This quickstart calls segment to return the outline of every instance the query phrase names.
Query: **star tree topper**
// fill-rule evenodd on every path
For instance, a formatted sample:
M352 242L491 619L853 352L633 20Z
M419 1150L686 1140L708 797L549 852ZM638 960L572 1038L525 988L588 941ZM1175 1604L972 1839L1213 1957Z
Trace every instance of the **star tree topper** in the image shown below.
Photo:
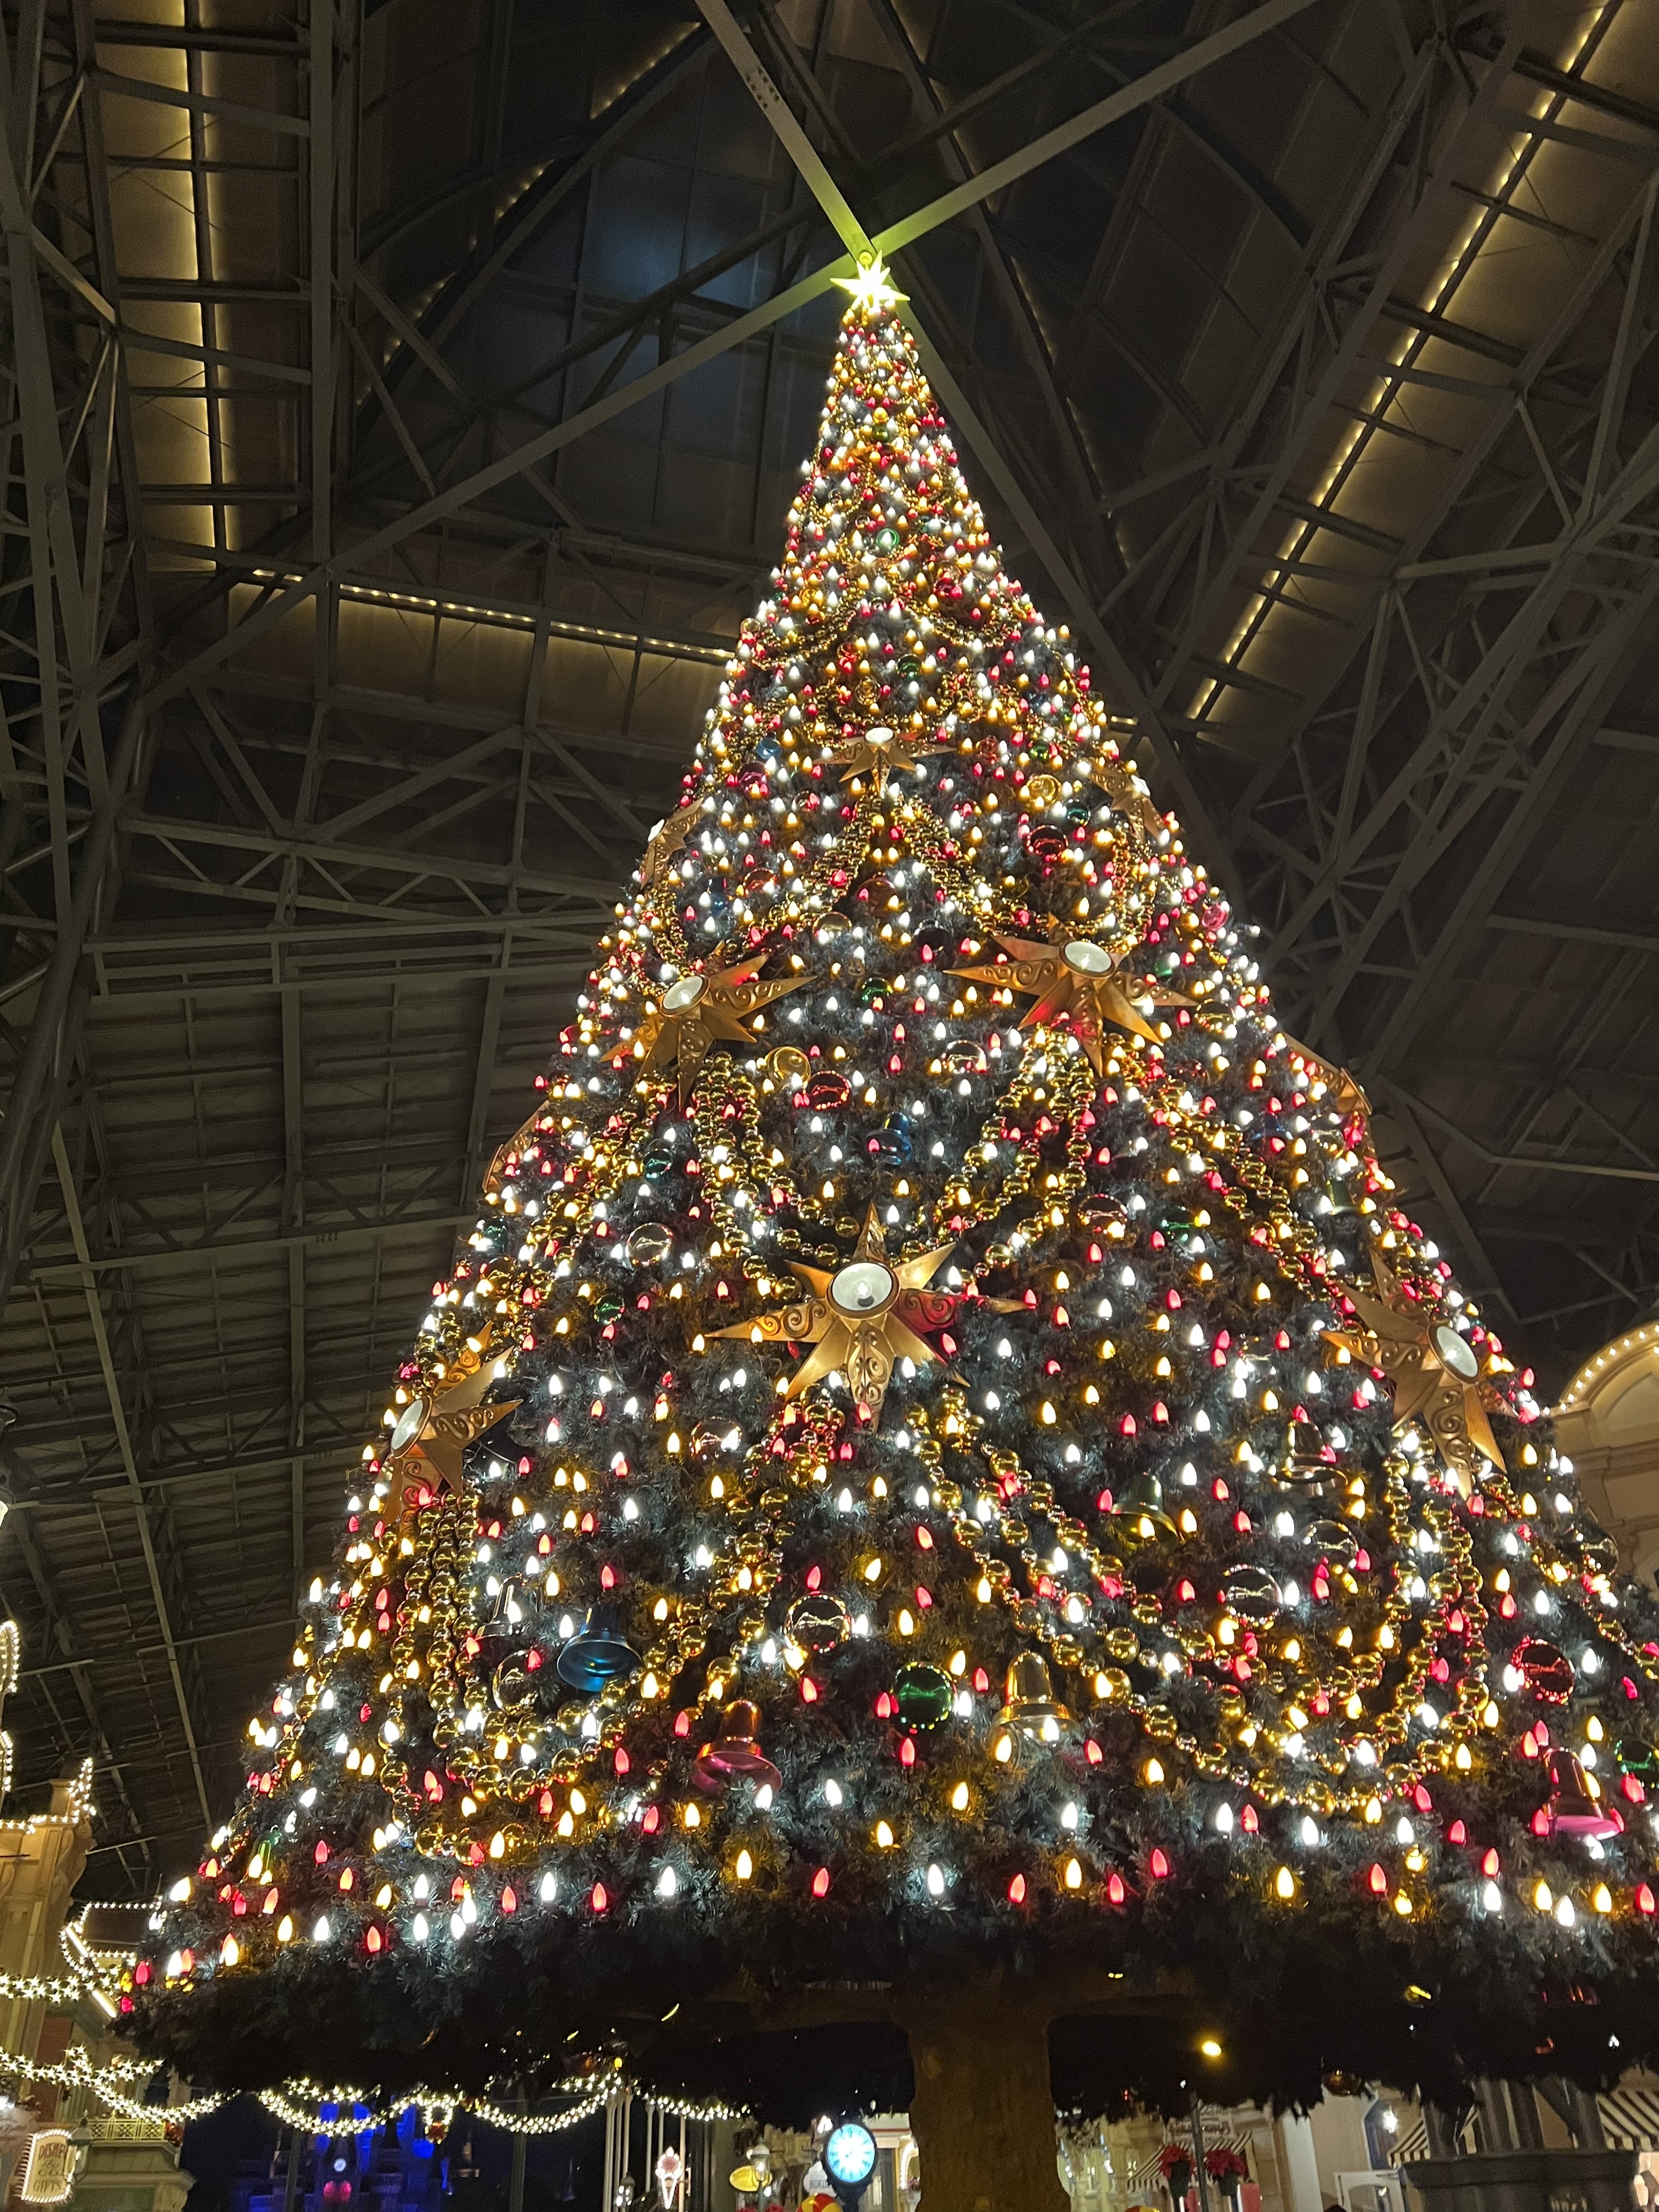
M919 1364L941 1357L918 1331L945 1327L966 1301L963 1294L931 1289L932 1278L954 1247L949 1243L906 1261L887 1261L885 1235L872 1204L851 1259L837 1271L822 1270L792 1262L792 1271L807 1285L808 1296L775 1312L714 1333L720 1337L811 1344L815 1348L782 1395L793 1399L830 1372L840 1370L861 1413L877 1419L896 1359L906 1355ZM1017 1301L987 1301L994 1310L1015 1310Z
M1380 1297L1352 1288L1347 1291L1363 1325L1359 1329L1324 1331L1328 1341L1382 1369L1393 1385L1396 1430L1423 1419L1463 1497L1471 1497L1482 1458L1501 1472L1504 1465L1477 1386L1480 1365L1475 1351L1452 1325L1413 1304L1386 1265L1373 1252L1371 1261Z
M664 992L659 1010L647 1015L640 1025L637 1043L643 1054L643 1073L647 1074L672 1060L676 1067L680 1103L686 1103L708 1051L720 1040L754 1046L755 1036L745 1018L800 986L803 978L761 982L753 980L768 955L763 952L723 972L684 975Z
M1066 1014L1098 1073L1103 1073L1103 1030L1109 1026L1128 1031L1156 1045L1163 1041L1135 1001L1150 1002L1153 1007L1193 1005L1185 994L1154 988L1137 976L1133 990L1121 968L1122 957L1090 939L1071 936L1064 921L1051 921L1052 943L1047 944L997 933L1009 957L986 964L950 971L963 979L1007 987L1034 995L1036 1002L1021 1020L1024 1029Z

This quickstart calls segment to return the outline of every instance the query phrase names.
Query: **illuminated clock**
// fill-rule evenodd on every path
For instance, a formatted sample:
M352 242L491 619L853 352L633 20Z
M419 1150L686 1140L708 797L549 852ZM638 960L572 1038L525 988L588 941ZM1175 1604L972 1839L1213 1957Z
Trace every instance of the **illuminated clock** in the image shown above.
M856 2198L872 2179L877 2161L878 2146L869 2130L860 2122L849 2120L839 2123L830 2134L823 2153L824 2166L838 2193L845 2191Z

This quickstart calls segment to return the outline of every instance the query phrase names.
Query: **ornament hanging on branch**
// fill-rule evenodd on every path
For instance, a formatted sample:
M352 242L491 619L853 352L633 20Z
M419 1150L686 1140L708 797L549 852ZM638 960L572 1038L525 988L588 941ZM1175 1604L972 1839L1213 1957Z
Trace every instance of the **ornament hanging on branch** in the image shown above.
M1395 1426L1401 1431L1422 1422L1464 1498L1469 1498L1487 1468L1503 1471L1504 1463L1478 1386L1481 1364L1475 1350L1449 1321L1412 1297L1374 1251L1372 1266L1380 1297L1352 1287L1347 1293L1360 1319L1360 1331L1328 1330L1327 1340L1382 1370L1394 1386Z
M1192 1006L1194 1000L1183 994L1154 987L1125 969L1126 952L1074 933L1067 923L1056 920L1049 923L1053 943L1046 945L999 932L997 941L1006 948L1007 957L951 971L962 978L1034 995L1036 1002L1021 1018L1022 1030L1065 1018L1097 1071L1104 1073L1106 1030L1116 1028L1160 1048L1164 1040L1148 1017L1159 1007Z
M851 1258L836 1271L791 1263L791 1270L807 1285L809 1296L775 1313L714 1332L716 1336L811 1345L816 1348L791 1379L783 1395L794 1399L822 1378L839 1370L862 1418L877 1421L896 1360L906 1356L919 1365L946 1357L919 1332L945 1330L968 1301L965 1295L932 1289L933 1279L954 1249L948 1243L907 1260L888 1260L884 1231L872 1204ZM993 1310L1014 1310L1014 1302L983 1301Z

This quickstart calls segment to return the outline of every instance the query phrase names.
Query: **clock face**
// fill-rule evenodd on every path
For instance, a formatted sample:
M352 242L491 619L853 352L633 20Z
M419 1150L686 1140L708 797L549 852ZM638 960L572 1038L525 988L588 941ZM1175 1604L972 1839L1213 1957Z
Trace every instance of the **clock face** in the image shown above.
M823 2160L832 2179L854 2187L868 2180L875 2166L878 2148L872 2135L861 2124L848 2121L838 2124L830 2134L824 2147Z

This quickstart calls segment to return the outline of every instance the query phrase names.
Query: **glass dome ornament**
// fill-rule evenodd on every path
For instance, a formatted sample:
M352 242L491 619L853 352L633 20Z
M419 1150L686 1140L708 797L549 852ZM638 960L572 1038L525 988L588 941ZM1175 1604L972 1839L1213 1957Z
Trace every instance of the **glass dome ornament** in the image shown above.
M597 1693L612 1682L633 1674L641 1665L640 1656L622 1635L617 1608L611 1603L593 1606L583 1628L562 1646L555 1662L557 1677L568 1686L588 1694Z
M789 1641L805 1650L821 1655L836 1648L851 1636L854 1628L848 1607L839 1597L827 1592L810 1592L795 1600L785 1614L784 1629Z
M1266 1569L1253 1563L1242 1563L1227 1569L1223 1577L1221 1595L1223 1601L1239 1620L1260 1626L1273 1619L1284 1601L1279 1581Z
M1054 1698L1048 1662L1038 1654L1029 1652L1019 1655L1008 1667L1005 1687L1006 1702L999 1716L999 1721L1034 1739L1049 1742L1057 1741L1061 1727L1072 1720L1070 1711Z
M629 1263L637 1267L657 1267L670 1257L672 1248L672 1236L667 1227L659 1223L647 1223L635 1230L629 1237L625 1250Z
M694 1766L694 1778L699 1787L709 1791L723 1790L733 1781L746 1779L776 1790L782 1782L778 1769L763 1755L758 1742L759 1711L752 1702L738 1698L724 1707L720 1735L702 1748Z
M1516 1645L1508 1662L1527 1688L1542 1702L1559 1705L1566 1703L1571 1696L1577 1675L1571 1662L1556 1644L1543 1638L1526 1638Z
M952 1687L950 1678L942 1669L927 1662L912 1662L901 1668L895 1677L894 1693L900 1719L911 1729L926 1730L938 1726L949 1717L952 1705Z
M1303 1541L1332 1565L1346 1567L1353 1565L1360 1548L1358 1538L1347 1524L1331 1519L1321 1519L1311 1523L1304 1534Z

